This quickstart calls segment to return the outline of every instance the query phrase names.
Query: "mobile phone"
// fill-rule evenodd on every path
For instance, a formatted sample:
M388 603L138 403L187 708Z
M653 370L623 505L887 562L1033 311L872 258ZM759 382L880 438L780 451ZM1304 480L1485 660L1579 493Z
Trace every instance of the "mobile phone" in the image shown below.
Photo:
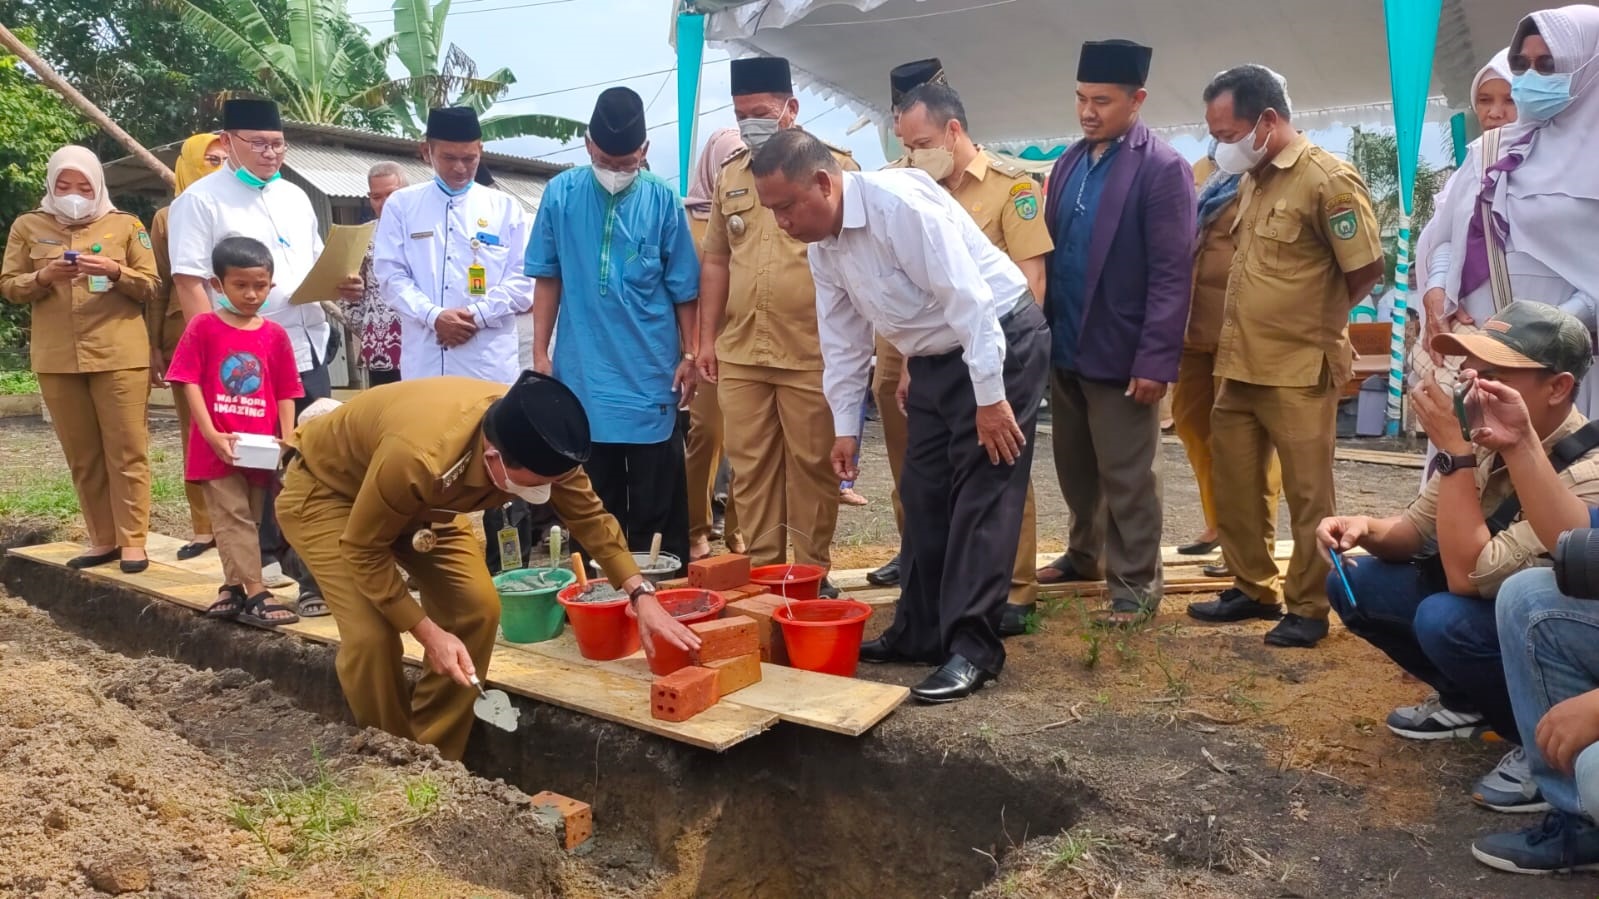
M1463 381L1454 388L1453 397L1456 417L1461 429L1462 436L1468 442L1472 440L1474 431L1482 426L1480 403L1473 389L1474 381Z
M79 252L75 250L66 250L63 254L63 260L70 265L76 265L79 257Z
M1339 551L1334 549L1329 551L1333 567L1337 573L1341 584L1349 601L1351 607L1358 607L1356 598L1348 579L1343 554Z

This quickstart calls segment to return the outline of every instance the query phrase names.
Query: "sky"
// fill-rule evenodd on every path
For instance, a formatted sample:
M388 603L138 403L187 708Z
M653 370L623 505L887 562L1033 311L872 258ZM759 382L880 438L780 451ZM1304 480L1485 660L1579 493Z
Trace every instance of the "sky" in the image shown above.
M481 74L508 66L519 80L489 114L544 113L587 121L599 92L614 83L631 87L644 99L650 133L650 170L675 184L679 173L675 52L668 42L672 5L671 0L453 0L444 36L474 59ZM860 116L803 90L799 95L799 122L822 139L850 150L863 170L875 170L886 162L876 126L847 133ZM698 138L701 145L713 131L736 124L730 106L727 53L707 48L703 70ZM532 138L494 143L493 150L565 163L586 164L582 139L566 144ZM352 16L378 39L392 32L392 13L387 0L348 0ZM1442 134L1437 126L1428 124L1422 138L1422 156L1435 164L1445 164ZM1341 154L1349 142L1349 129L1335 128L1311 132L1314 142ZM1204 152L1204 143L1193 138L1177 138L1173 146L1193 160Z

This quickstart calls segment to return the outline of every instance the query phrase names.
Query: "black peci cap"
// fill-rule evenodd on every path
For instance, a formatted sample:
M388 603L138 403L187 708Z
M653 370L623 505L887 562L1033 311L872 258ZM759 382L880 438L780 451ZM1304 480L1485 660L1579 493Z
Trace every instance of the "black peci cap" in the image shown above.
M789 94L793 92L791 72L789 61L781 57L751 57L732 60L730 67L731 96L767 93Z
M592 446L588 419L577 396L566 385L551 377L527 369L504 396L491 405L484 419L485 436L503 456L515 465L545 477L559 477L589 460Z
M278 106L273 100L240 98L225 100L222 117L222 129L228 131L238 131L242 130L278 132L282 132L282 122Z
M923 84L935 82L944 84L948 83L941 60L935 57L909 62L895 67L890 73L892 107L897 107L905 94Z
M622 156L635 152L645 143L647 135L642 100L636 92L624 87L612 87L603 92L597 100L588 129L588 135L601 150L612 156Z
M1082 46L1076 80L1081 83L1131 85L1141 87L1146 84L1152 60L1152 49L1129 40L1113 39L1104 41L1087 41Z
M476 111L469 107L457 106L433 109L429 112L425 135L429 139L463 143L481 140L482 134Z

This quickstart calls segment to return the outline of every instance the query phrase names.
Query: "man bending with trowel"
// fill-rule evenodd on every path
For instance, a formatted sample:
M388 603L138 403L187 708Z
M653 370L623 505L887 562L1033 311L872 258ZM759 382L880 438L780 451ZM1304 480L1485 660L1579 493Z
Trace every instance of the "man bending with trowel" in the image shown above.
M644 646L660 639L687 651L698 647L698 638L664 611L634 563L616 520L604 510L581 467L591 451L588 419L576 396L556 379L528 371L511 387L459 377L428 378L365 393L299 428L277 505L283 531L317 578L340 631L336 671L357 723L437 746L446 759L462 757L473 720L474 679L488 668L500 615L499 598L466 514L502 506L516 496L535 504L550 502L564 524L635 604ZM425 648L425 672L413 688L403 669L401 634L408 632ZM396 562L420 584L420 604L410 596Z

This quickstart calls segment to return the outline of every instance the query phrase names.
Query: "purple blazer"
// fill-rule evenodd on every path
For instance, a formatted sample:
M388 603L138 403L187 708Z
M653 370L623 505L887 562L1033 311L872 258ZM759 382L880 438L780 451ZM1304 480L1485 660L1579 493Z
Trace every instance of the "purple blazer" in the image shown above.
M1196 227L1196 194L1191 167L1173 148L1137 120L1114 159L1100 200L1086 267L1088 284L1076 368L1079 375L1092 380L1123 382L1135 377L1168 383L1175 382L1191 300L1194 234ZM1063 191L1074 166L1089 150L1087 141L1078 141L1057 161L1049 177L1045 215L1052 234ZM1047 262L1053 275L1053 252Z

